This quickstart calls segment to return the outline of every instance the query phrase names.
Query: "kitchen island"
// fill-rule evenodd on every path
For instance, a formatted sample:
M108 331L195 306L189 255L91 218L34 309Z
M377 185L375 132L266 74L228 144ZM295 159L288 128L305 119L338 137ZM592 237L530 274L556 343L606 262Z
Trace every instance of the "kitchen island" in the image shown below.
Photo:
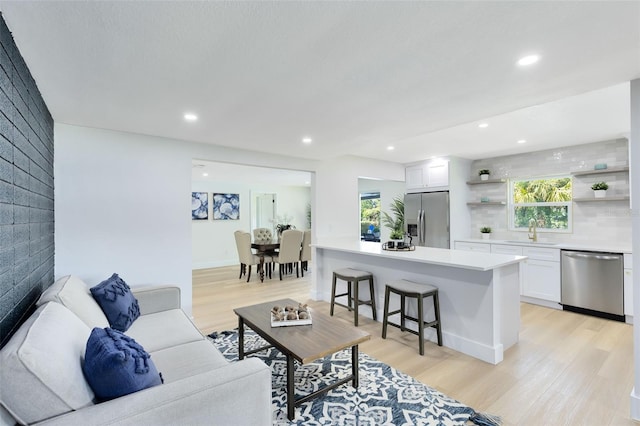
M349 267L368 271L374 274L375 291L378 319L383 317L385 283L400 279L435 285L439 288L440 315L444 346L496 365L503 360L504 351L517 342L520 325L520 263L527 257L422 247L418 247L413 251L385 251L379 243L335 239L321 241L313 245L315 251L311 298L330 302L332 274L334 270ZM425 339L436 341L434 329L425 330ZM432 303L426 303L425 313L427 318L433 318ZM400 301L393 298L389 309L397 309ZM417 306L408 304L410 314L415 316ZM359 314L371 317L370 311L362 307ZM363 299L367 299L368 290L362 285ZM417 329L409 323L410 328Z

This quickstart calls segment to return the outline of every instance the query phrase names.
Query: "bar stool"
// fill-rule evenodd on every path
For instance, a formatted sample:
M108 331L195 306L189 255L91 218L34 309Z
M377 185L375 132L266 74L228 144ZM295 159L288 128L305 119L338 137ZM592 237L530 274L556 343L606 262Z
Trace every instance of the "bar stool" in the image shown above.
M437 332L438 345L442 347L442 339L438 293L438 288L428 284L421 284L405 280L398 280L387 284L385 288L384 314L382 330L382 338L386 340L387 325L391 325L419 336L419 351L420 355L424 355L424 330L425 326L435 328ZM435 314L435 320L430 322L425 322L423 308L423 298L432 296ZM418 318L411 317L406 314L405 298L417 298L417 306ZM400 296L400 309L395 311L389 312L389 301L391 292ZM417 323L418 327L418 332L405 328L405 320L409 320ZM388 321L388 316L400 313L401 320L400 324L395 323Z
M377 320L374 289L373 282L373 275L369 272L348 268L344 268L333 272L330 314L332 317L334 313L334 305L341 306L354 311L354 325L358 327L358 309L359 305L371 305L373 320ZM359 295L359 282L369 280L370 300L360 300ZM347 288L346 293L336 294L336 290L337 278L347 282ZM347 305L335 301L336 297L342 296L347 296ZM352 283L355 284L352 291Z

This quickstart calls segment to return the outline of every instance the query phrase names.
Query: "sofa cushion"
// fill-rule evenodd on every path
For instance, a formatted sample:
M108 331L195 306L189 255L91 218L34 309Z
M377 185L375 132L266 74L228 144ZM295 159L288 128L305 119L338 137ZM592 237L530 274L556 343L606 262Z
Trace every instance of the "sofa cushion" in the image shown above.
M124 333L140 315L140 311L138 302L124 280L114 273L111 277L90 289L91 293L102 309L108 320L111 327Z
M90 293L89 288L81 279L75 276L69 275L61 278L43 292L37 303L37 307L52 301L62 304L79 317L90 329L94 327L108 327L109 323L102 310Z
M148 353L135 340L119 331L109 328L94 328L87 342L83 369L85 376L97 399L102 401L116 398L154 386L162 384L162 379Z
M140 316L126 333L138 342L148 351L152 353L158 350L167 348L195 341L203 340L204 338L200 332L181 309L174 309Z
M29 424L85 407L93 404L94 395L84 377L82 370L82 361L91 329L70 310L58 303L48 303L39 307L18 330L0 352L0 402L20 422Z
M165 383L171 383L189 377L204 373L229 364L223 355L215 347L210 340L201 340L184 344L165 349L162 349L151 353L152 358L156 366L162 373Z

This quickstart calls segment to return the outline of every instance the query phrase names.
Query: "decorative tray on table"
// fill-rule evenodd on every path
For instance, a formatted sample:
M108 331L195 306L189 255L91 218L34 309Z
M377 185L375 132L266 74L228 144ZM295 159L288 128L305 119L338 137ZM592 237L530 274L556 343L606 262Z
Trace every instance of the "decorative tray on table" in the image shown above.
M271 327L277 327L307 325L312 324L312 318L309 309L306 304L300 304L297 306L274 306L270 312L271 318Z
M383 250L390 251L414 251L415 249L415 245L403 245L399 247L398 247L394 245L394 247L390 247L389 248L388 243L383 243L382 248Z

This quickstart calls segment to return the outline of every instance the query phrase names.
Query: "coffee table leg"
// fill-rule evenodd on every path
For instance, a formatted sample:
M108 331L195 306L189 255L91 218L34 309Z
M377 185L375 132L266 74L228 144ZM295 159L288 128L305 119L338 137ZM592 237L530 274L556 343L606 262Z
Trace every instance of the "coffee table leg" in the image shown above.
M287 415L289 420L293 420L295 417L295 397L294 374L294 361L292 355L286 355L287 361Z
M353 347L352 345L352 377L353 375L352 384L355 389L359 386L359 378L358 374L359 370L358 359L358 345L354 345Z
M238 335L238 352L239 360L243 360L244 358L244 322L243 318L239 316Z

